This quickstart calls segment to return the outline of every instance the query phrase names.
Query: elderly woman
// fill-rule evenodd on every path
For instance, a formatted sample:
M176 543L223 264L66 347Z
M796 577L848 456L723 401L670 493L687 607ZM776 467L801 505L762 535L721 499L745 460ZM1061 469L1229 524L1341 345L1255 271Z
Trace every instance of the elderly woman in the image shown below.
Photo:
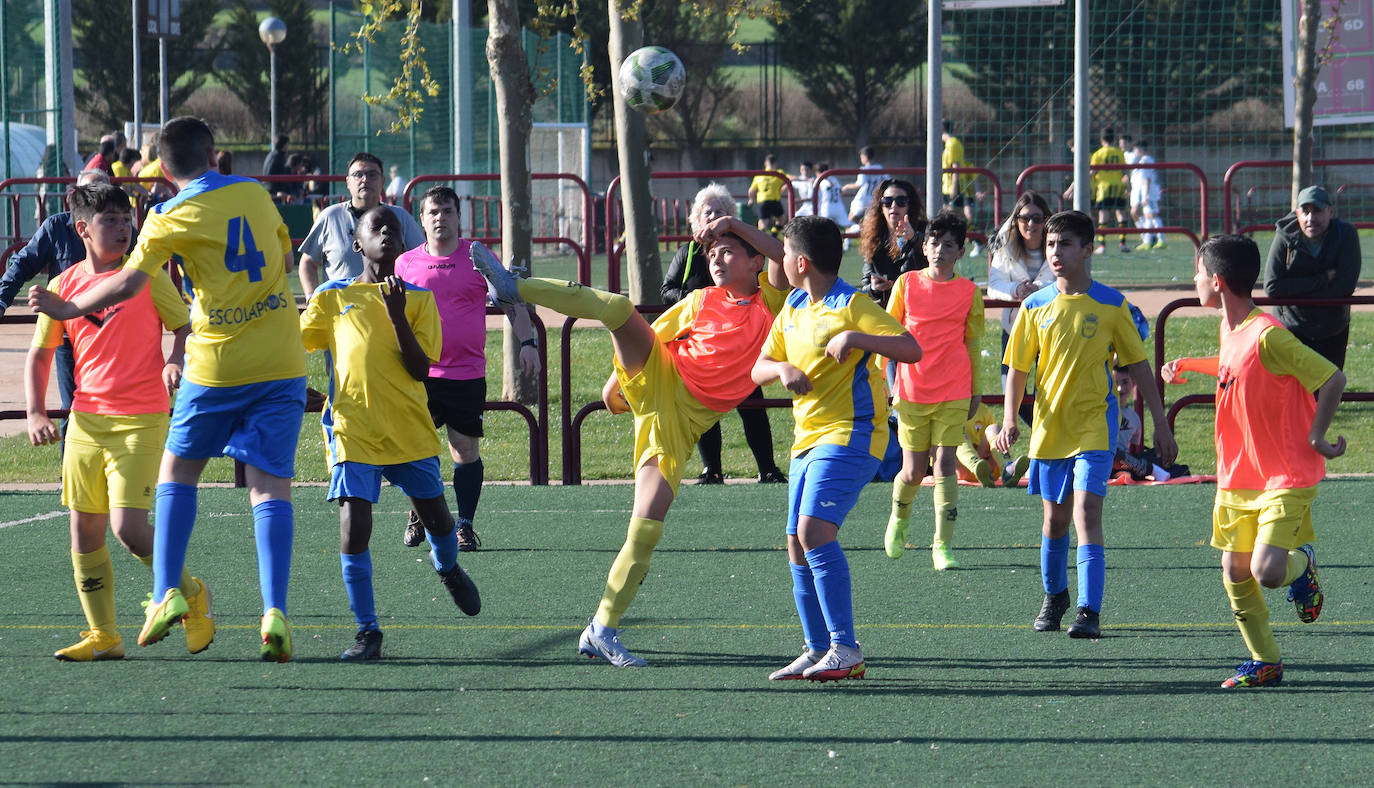
M661 291L665 304L672 304L685 297L694 290L713 285L706 258L706 247L694 239L678 248L669 266ZM759 482L782 483L787 479L774 462L771 429L766 410L742 407L739 412L747 443L759 468ZM724 185L711 183L696 193L689 215L690 228L694 235L718 217L737 215L737 204ZM724 482L721 459L722 439L719 422L699 438L698 448L704 467L696 481L703 484L719 484ZM756 388L750 398L763 398L762 390Z
M914 186L906 180L888 178L877 187L874 200L864 217L860 235L860 248L863 264L860 289L885 307L893 284L903 271L923 269L927 265L921 249L921 240L926 224L924 210Z

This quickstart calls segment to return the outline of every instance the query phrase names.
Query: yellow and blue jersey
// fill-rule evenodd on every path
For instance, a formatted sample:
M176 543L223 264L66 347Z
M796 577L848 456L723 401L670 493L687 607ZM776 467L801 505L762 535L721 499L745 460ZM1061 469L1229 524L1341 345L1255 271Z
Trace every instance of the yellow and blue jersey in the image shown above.
M1038 459L1064 459L1092 450L1112 451L1119 417L1112 372L1113 350L1117 364L1128 365L1147 359L1141 334L1130 306L1121 292L1095 281L1084 294L1065 295L1053 283L1028 297L1022 303L1002 362L1024 373L1037 366L1036 403L1029 456Z
M187 342L185 377L202 386L225 387L305 376L304 352L301 343L294 297L287 283L285 263L290 253L290 237L280 215L261 185L252 180L210 171L192 181L173 198L154 207L140 232L138 244L126 265L154 277L171 257L178 256L192 296L192 333Z
M876 356L868 352L852 351L842 364L825 355L826 344L839 332L849 330L881 336L899 336L906 333L902 325L873 300L842 280L838 280L823 298L813 303L803 289L792 290L772 327L762 351L769 358L790 363L808 376L813 390L794 399L793 411L795 426L793 457L820 444L840 445L862 450L881 460L888 442L886 384Z
M425 386L405 368L379 284L346 279L328 281L317 289L300 320L302 338L309 351L325 350L329 377L328 402L322 417L327 457L330 465L345 461L389 466L437 456L442 445L429 413ZM442 331L438 309L431 291L407 284L405 314L419 345L433 364L441 355Z

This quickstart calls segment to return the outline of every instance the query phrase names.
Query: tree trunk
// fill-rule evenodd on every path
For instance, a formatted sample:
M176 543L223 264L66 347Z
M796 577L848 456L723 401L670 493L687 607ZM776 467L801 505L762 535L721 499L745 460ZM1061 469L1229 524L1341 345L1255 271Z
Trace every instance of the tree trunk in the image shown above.
M501 256L508 268L523 268L528 274L532 253L532 191L528 149L532 123L532 107L536 96L522 44L517 0L488 0L489 34L486 46L486 54L494 84L498 118L502 221ZM507 324L503 347L504 368L502 387L502 398L529 404L537 402L537 381L535 376L522 374L518 363L519 343Z
M1299 23L1297 56L1295 74L1295 96L1291 201L1295 209L1298 194L1301 189L1313 183L1313 112L1316 99L1315 86L1319 70L1316 61L1316 48L1320 19L1320 0L1302 0L1302 12Z
M627 106L618 88L612 88L614 104L618 155L621 178L621 197L625 221L625 255L629 284L629 297L635 304L657 304L661 302L660 290L662 275L650 187L649 149L646 123L643 115ZM621 9L627 0L608 0L610 66L613 81L624 58L643 44L643 28L639 19L623 19Z

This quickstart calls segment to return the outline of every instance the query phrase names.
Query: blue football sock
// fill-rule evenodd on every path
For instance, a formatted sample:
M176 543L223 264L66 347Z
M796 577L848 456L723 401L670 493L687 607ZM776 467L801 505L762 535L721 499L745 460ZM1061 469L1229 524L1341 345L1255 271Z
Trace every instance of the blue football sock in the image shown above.
M197 487L193 485L171 482L164 482L157 485L155 497L155 526L153 560L154 589L152 598L160 603L169 588L179 587L191 533L193 529L197 510Z
M436 571L444 572L450 570L457 564L458 556L458 546L456 528L451 527L446 535L437 538L426 529L426 537L432 549L430 555L431 561Z
M285 615L287 611L287 593L292 554L294 526L293 508L289 500L269 499L253 507L260 587L264 614L271 608L277 608Z
M1105 580L1105 553L1103 545L1091 544L1080 544L1077 549L1078 601L1078 607L1087 607L1095 612L1101 611Z
M819 651L826 651L829 647L830 636L817 594L810 565L798 565L789 563L794 585L794 597L803 629L807 648Z
M372 562L369 550L358 554L340 553L342 574L351 609L361 630L374 630L379 628L375 609L374 594L372 580Z
M804 553L811 572L818 599L829 633L830 644L858 648L853 629L852 598L849 567L844 552L836 540Z
M474 519L481 493L484 476L484 465L479 457L475 462L464 464L455 464L453 474L453 486L458 518L472 522Z
M1063 536L1053 539L1042 536L1041 562L1043 584L1047 594L1057 594L1066 590L1068 585L1067 570L1067 559L1070 543L1070 535L1066 532Z

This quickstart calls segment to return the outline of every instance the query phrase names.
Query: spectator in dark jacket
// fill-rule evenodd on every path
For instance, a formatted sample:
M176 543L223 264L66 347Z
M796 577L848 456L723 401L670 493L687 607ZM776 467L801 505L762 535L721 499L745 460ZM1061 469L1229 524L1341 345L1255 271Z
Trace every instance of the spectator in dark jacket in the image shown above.
M901 273L926 267L926 261L921 248L926 219L922 204L915 188L909 181L888 178L877 187L874 200L865 213L861 227L860 248L863 264L860 289L885 308L892 285Z

